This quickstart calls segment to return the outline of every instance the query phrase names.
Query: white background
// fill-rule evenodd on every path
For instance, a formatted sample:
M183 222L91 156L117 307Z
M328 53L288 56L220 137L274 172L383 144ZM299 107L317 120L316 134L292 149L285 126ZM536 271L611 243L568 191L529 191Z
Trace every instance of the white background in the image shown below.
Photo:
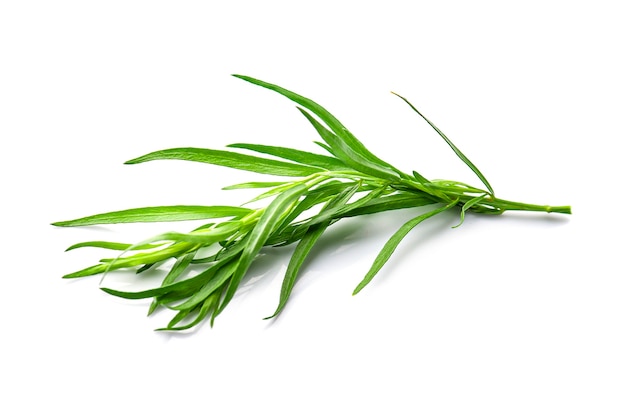
M380 2L24 1L0 2L0 115L2 244L0 408L9 410L44 409L174 409L621 410L626 409L626 280L624 267L623 156L625 98L624 23L619 1L433 1ZM191 333L170 336L152 331L169 320L169 312L146 318L147 301L128 302L101 293L98 279L62 280L60 276L93 263L103 253L79 250L64 254L66 246L86 240L137 241L165 230L164 226L141 225L67 229L51 227L49 223L100 212L151 205L194 204L240 204L254 193L219 191L225 185L258 179L255 175L212 166L169 161L123 166L124 161L157 149L184 146L219 148L237 142L283 145L315 151L313 130L287 99L229 76L235 72L274 82L312 98L330 110L377 155L407 171L415 169L428 177L479 183L426 124L388 91L404 94L432 120L484 171L500 198L573 207L573 216L510 214L497 217L471 216L456 230L457 213L443 214L412 231L380 275L356 298L350 294L387 238L419 209L344 221L331 229L307 266L282 317L272 322L260 320L274 310L290 249L268 250L253 267L240 292L211 329L208 324ZM127 277L110 275L103 281L108 287L132 287Z

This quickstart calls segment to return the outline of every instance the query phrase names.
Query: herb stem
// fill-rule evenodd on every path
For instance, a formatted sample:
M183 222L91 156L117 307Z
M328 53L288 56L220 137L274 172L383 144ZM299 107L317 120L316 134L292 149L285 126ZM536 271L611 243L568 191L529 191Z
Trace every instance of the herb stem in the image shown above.
M540 205L517 202L499 199L500 198L496 198L492 200L487 200L487 202L492 201L494 205L505 210L532 211L554 213L571 214L571 206L556 206Z

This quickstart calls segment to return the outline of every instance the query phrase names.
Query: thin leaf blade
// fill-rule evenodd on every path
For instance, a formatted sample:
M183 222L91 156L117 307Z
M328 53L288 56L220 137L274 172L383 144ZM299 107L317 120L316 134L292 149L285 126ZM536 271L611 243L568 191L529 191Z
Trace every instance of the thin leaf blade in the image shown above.
M255 227L250 233L234 274L233 274L229 285L220 306L215 315L220 314L233 297L242 279L252 262L271 234L275 226L279 224L285 213L302 194L308 188L304 185L298 185L282 193L273 200L259 219Z
M405 98L395 93L392 93L403 100L414 111L428 123L439 135L450 147L459 158L470 168L486 187L492 196L494 196L494 191L490 184L482 173L461 151L457 146L453 144L451 140L434 124L428 119L416 108Z
M223 187L222 190L229 190L250 189L254 189L271 188L287 184L287 182L284 181L280 182L251 182L236 184L228 186Z
M347 165L355 170L368 174L393 181L399 179L399 175L393 169L372 161L360 153L335 134L327 129L321 124L308 112L298 107L299 110L313 126L324 141L332 147L335 154L340 159Z
M107 249L114 250L123 251L133 247L133 244L102 241L91 241L87 242L83 242L75 244L67 248L66 251L87 247ZM134 247L135 250L144 250L154 248L161 246L160 244L147 244L143 245Z
M187 148L175 148L156 151L136 158L128 161L124 164L136 164L156 160L165 160L169 159L199 162L227 167L264 174L282 176L301 177L324 171L324 169L300 164L292 163L227 151L219 150L185 147Z
M302 164L334 171L343 170L347 169L346 165L339 160L333 157L308 152L290 148L275 146L241 143L227 145L228 147L244 149L270 155Z
M375 259L370 269L366 274L364 278L357 286L353 292L353 296L361 291L375 276L389 259L404 237L416 226L423 221L456 205L457 201L454 201L444 206L418 216L410 220L401 226L399 230L394 233L390 239L386 243Z
M222 206L196 206L176 205L172 206L144 207L97 214L76 219L52 223L53 226L68 227L83 226L103 224L133 223L140 222L168 222L230 217L238 217L245 216L253 210L244 207Z
M323 107L317 103L310 99L276 85L247 76L234 74L233 76L254 84L276 92L309 110L323 121L343 142L348 147L353 151L370 162L378 165L385 169L397 171L393 166L377 157L366 148L361 141L356 138L340 121ZM328 144L334 149L333 144Z
M331 223L331 219L315 225L308 228L306 233L298 243L290 260L281 287L279 303L274 313L263 319L270 319L276 317L284 308L290 296L301 268L311 250L321 236ZM332 208L346 204L360 186L356 183L353 187L349 187L337 195L327 203L324 209Z

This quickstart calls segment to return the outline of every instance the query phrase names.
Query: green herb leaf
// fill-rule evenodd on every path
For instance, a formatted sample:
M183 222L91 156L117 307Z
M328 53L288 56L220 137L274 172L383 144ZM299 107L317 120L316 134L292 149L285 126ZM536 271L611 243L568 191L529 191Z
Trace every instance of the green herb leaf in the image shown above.
M296 247L288 265L282 285L278 307L272 315L265 318L268 319L275 317L282 311L285 306L294 286L301 267L314 245L331 223L330 219L319 224L308 227L306 234L301 238ZM358 184L352 187L348 187L327 203L323 210L324 211L345 205L358 189Z
M374 277L380 270L388 260L404 237L416 226L423 221L431 217L456 205L456 201L429 212L425 213L414 218L405 223L387 242L374 261L370 269L363 279L358 285L353 292L354 296L363 289Z
M300 177L307 176L313 173L324 171L324 169L292 163L275 160L226 151L218 150L195 148L175 148L156 151L128 161L124 164L136 164L148 161L170 159L200 162L222 166L264 174L283 176L289 176Z
M196 250L187 254L178 257L175 263L170 270L167 275L163 280L161 286L167 286L174 283L176 279L180 277L189 266L193 260L196 254ZM158 299L155 298L152 302L150 307L148 311L148 315L152 314L153 311L158 307L159 303Z
M203 288L208 282L213 281L216 274L222 267L239 257L241 251L241 247L237 247L232 253L194 277L174 282L172 284L164 285L151 289L140 291L128 291L116 290L105 287L101 288L102 291L115 296L127 299L142 299L154 297L160 297L174 294L176 298L180 298L184 296L189 296Z
M288 183L284 182L247 182L249 183L244 183L227 186L222 188L222 190L229 190L246 189L250 189L269 188L283 185Z
M340 218L344 218L370 214L399 209L419 207L427 205L433 204L437 201L429 196L421 195L417 195L410 193L399 193L371 199L364 204L358 206L344 211L335 217Z
M155 331L180 331L189 329L195 326L201 322L214 310L215 310L219 301L219 297L218 293L213 293L202 302L199 306L199 311L195 319L187 324L182 326L175 326L179 323L193 312L193 309L184 311L180 311L168 325L166 328L159 328Z
M460 226L464 222L465 216L466 211L484 199L487 195L488 194L483 194L470 200L464 203L461 210L460 216L460 220L458 224L452 227L452 228L456 228Z
M77 219L53 223L52 225L64 227L81 226L101 224L131 223L140 222L167 222L229 217L238 217L243 216L253 211L244 207L221 206L186 206L180 205L176 206L144 207L98 214Z
M113 250L119 250L124 251L134 246L132 244L100 241L92 241L88 242L83 242L75 244L65 250L68 251L80 248L88 247L108 249ZM142 250L154 248L161 246L161 244L145 244L140 246L135 247L136 250Z
M362 151L357 151L358 147L351 146L332 132L328 130L306 111L298 107L300 111L309 121L314 127L318 133L332 148L334 153L346 164L355 170L360 171L366 174L376 176L385 179L389 179L393 181L399 179L398 173L394 170L381 165L382 161L374 162L368 159Z
M285 214L306 189L306 185L299 185L288 190L276 197L266 209L254 228L251 232L230 283L219 309L217 310L217 314L223 311L234 295L236 290L244 275L247 271L252 261L271 234L274 227L278 225L285 216Z
M342 162L333 157L317 154L289 148L275 146L241 143L227 145L227 147L238 148L245 149L270 155L303 164L328 170L345 170L349 168Z
M461 160L475 173L492 195L494 195L494 191L488 181L475 165L462 153L442 131L429 120L419 111L405 98L395 93L393 93L404 101L419 115L439 134Z
M202 301L210 297L217 290L231 278L237 267L238 261L229 261L228 263L220 266L214 277L209 280L201 289L186 301L179 305L170 307L175 310L188 310L192 308Z
M234 75L236 77L254 84L274 91L286 97L310 111L321 119L346 146L356 153L370 162L375 164L379 164L391 170L395 170L393 166L385 162L370 152L357 138L353 136L341 122L320 105L309 99L274 84L268 83L248 76ZM327 141L334 151L337 148Z

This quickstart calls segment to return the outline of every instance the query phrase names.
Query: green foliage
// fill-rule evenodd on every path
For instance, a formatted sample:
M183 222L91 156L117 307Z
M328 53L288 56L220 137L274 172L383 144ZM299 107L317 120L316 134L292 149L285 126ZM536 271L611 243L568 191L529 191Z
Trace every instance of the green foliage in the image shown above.
M122 251L117 257L103 259L97 264L63 277L76 278L132 268L139 274L169 260L175 261L159 287L134 292L101 288L109 294L126 299L152 299L148 314L161 307L175 311L171 321L159 331L178 331L192 328L210 317L211 324L234 297L243 279L263 247L296 244L284 277L276 311L265 319L276 317L285 307L304 263L327 228L341 219L405 208L416 208L427 205L439 205L410 219L388 240L353 293L359 293L384 266L404 237L420 223L440 213L458 209L461 226L467 213L500 214L509 210L570 213L570 206L553 207L516 202L499 199L482 173L450 140L443 132L427 119L406 98L400 97L431 126L461 160L478 176L487 190L448 180L428 180L416 171L406 174L373 154L335 117L314 101L278 86L249 77L236 75L243 80L276 92L300 105L299 109L315 129L324 142L315 142L328 153L319 154L283 147L243 143L231 144L230 148L252 151L280 159L248 155L230 151L194 148L173 148L150 153L127 162L133 164L154 160L171 159L200 162L289 178L282 181L270 182L249 182L230 186L223 189L268 189L247 203L265 198L272 199L268 206L260 208L221 206L170 206L137 208L99 214L52 224L64 227L120 223L207 220L205 224L188 233L169 232L158 235L136 244L96 241L83 242L70 246L68 250L90 247ZM316 206L321 207L315 215L303 216ZM210 248L219 250L208 257L201 256Z

